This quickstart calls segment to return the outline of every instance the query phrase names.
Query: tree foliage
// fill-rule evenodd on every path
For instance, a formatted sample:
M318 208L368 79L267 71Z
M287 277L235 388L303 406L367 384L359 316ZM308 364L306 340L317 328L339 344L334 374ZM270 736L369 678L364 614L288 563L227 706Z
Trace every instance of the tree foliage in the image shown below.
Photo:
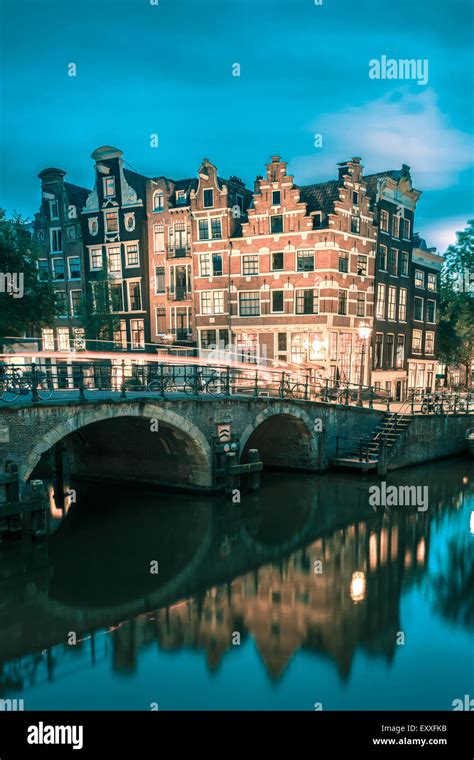
M0 336L16 336L31 335L43 326L52 326L56 312L55 302L52 284L49 280L43 281L38 280L37 254L29 232L25 226L25 220L15 214L12 219L7 219L4 209L0 209L0 273L1 277L0 300ZM22 283L21 295L15 298L5 285L10 277Z

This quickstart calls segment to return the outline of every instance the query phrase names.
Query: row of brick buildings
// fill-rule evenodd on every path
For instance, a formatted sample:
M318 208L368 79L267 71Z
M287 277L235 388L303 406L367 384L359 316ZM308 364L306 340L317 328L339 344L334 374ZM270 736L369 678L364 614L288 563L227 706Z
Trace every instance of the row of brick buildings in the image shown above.
M52 277L60 313L53 328L43 330L43 350L64 351L84 346L83 307L88 297L92 306L105 302L117 320L110 338L115 349L138 353L151 350L148 344L187 346L203 353L232 348L236 357L245 361L288 362L310 367L315 376L373 384L389 391L393 398L403 398L407 387L434 387L439 273L443 259L414 233L415 211L420 192L413 188L408 167L365 176L359 157L338 165L338 177L322 183L298 186L278 155L271 158L265 177L257 176L252 193L238 177L221 178L211 161L204 159L195 178L175 180L164 177L148 178L124 167L122 151L106 146L94 150L95 182L92 191L65 182L65 171L50 168L41 172L42 202L34 224L34 237L40 249L39 277Z

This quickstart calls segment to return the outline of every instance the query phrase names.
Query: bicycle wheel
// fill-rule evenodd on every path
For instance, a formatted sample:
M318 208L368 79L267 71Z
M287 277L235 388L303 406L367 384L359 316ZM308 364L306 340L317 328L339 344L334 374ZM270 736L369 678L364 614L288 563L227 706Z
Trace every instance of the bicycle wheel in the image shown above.
M205 388L207 393L212 394L212 395L222 393L222 387L223 383L219 378L215 377L211 377L207 382Z
M45 379L39 381L37 388L38 397L42 400L49 400L53 395L54 389L50 380Z
M429 408L427 403L425 402L423 402L421 406L421 413L424 414L428 414L429 412Z
M147 388L149 392L161 392L162 388L162 384L160 380L158 379L154 379L149 382ZM163 381L163 385L164 389L166 387L166 383L164 382Z
M7 403L13 402L17 399L20 394L20 389L15 386L17 385L12 385L7 382L4 385L2 392L2 400Z
M434 413L437 414L442 414L443 412L443 407L442 403L436 403L434 406Z

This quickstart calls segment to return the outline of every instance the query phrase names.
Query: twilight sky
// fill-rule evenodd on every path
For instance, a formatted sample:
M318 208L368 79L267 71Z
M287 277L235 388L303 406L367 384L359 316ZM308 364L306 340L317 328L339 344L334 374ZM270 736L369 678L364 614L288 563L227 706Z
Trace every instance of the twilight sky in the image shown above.
M149 176L194 177L204 155L217 165L221 176L240 175L252 188L255 175L264 173L264 164L275 152L287 160L298 184L335 178L336 163L356 155L362 156L366 174L410 164L415 187L423 192L417 210L417 230L443 251L474 213L473 130L473 4L466 0L324 0L320 6L313 0L33 0L0 0L0 206L32 217L39 203L38 171L51 165L67 170L67 180L90 188L93 181L91 152L103 143L121 148L130 167ZM383 57L398 59L428 59L428 84L411 80L369 79L369 60ZM314 147L316 132L323 136L323 148ZM234 63L240 63L241 77L231 76ZM159 135L159 147L150 147L151 134ZM77 76L67 76L70 62L76 64Z

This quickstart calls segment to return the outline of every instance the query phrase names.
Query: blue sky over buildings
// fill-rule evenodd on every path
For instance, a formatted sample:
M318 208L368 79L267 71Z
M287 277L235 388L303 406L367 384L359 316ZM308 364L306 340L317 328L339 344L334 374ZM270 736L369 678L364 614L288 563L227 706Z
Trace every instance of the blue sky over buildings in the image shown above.
M0 205L31 217L39 204L38 171L50 165L64 168L69 181L89 187L93 181L91 151L105 143L121 148L132 168L149 176L194 177L204 155L217 165L221 176L240 175L250 187L273 153L287 160L298 184L335 178L337 162L356 155L362 156L366 174L410 164L415 187L424 192L418 205L417 229L442 251L473 214L473 59L472 46L473 4L468 0L324 0L320 7L312 0L158 0L158 6L147 0L1 1L1 126ZM429 79L424 87L413 81L369 79L369 60L383 56L398 59L428 59ZM159 148L150 148L150 134L159 135ZM323 134L323 148L314 147L314 134ZM76 63L77 77L68 77L69 63ZM240 63L241 77L232 76L233 63Z

